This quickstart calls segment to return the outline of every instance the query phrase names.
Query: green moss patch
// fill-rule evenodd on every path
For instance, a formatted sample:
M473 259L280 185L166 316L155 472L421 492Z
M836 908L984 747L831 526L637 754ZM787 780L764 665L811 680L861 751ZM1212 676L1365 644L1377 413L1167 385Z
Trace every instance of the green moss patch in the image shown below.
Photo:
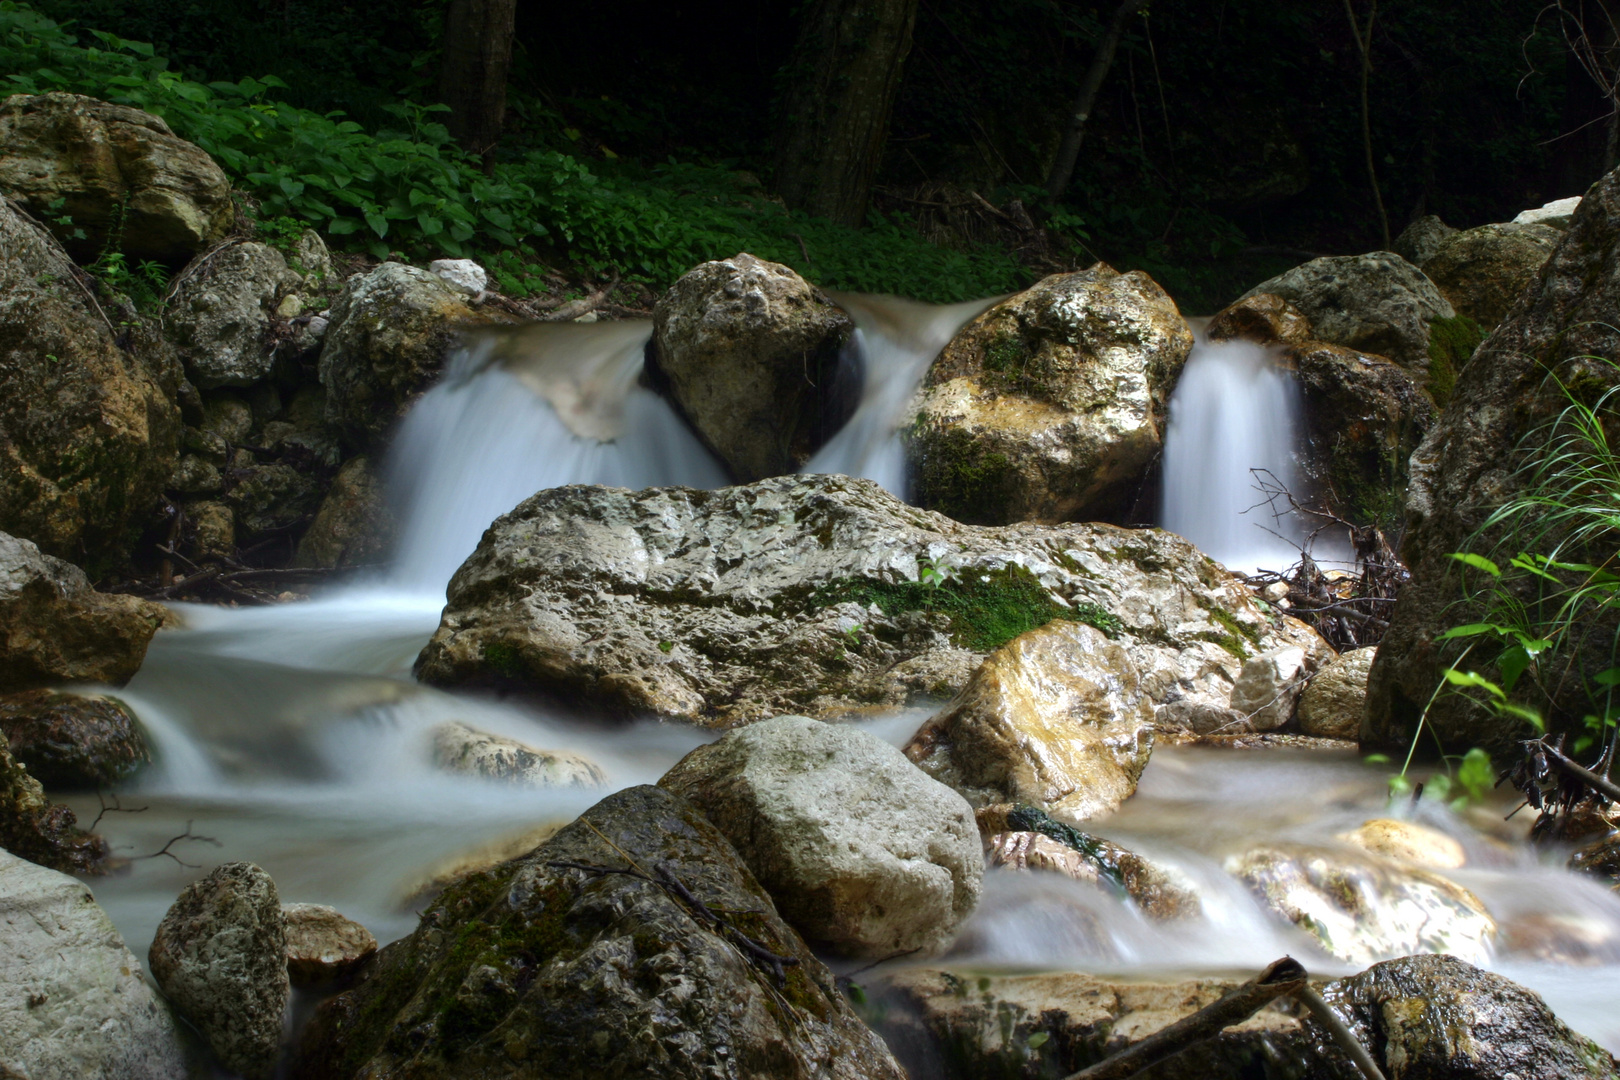
M958 428L946 428L923 435L921 431L914 435L919 444L918 485L925 505L966 524L1003 524L1009 516L1009 488L1017 475L1011 460L1003 453L987 449L972 433Z
M1469 361L1485 335L1479 325L1466 316L1459 315L1449 319L1438 319L1431 323L1428 347L1429 364L1428 369L1429 377L1428 392L1438 406L1444 407L1453 393L1458 374Z
M808 600L812 608L823 608L846 602L877 606L888 617L915 611L942 614L948 619L948 635L957 646L981 652L990 652L1022 634L1057 619L1089 624L1113 639L1123 630L1123 622L1098 604L1083 603L1072 606L1061 605L1027 568L1012 562L995 571L965 570L959 576L921 581L887 582L852 578L834 582L815 591Z

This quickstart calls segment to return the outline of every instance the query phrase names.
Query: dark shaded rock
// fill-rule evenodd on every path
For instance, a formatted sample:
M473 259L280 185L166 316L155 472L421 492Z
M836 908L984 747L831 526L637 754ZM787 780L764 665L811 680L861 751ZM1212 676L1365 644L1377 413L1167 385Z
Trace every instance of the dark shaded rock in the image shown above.
M1532 283L1563 235L1562 231L1547 224L1487 224L1446 237L1422 268L1459 315L1469 317L1487 332L1499 324L1522 292Z
M13 757L5 744L0 741L0 848L36 864L64 872L95 873L107 854L107 845L100 837L79 831L75 814L65 805L48 803L39 782L29 775L25 767Z
M1447 225L1437 215L1427 215L1418 218L1405 227L1392 243L1392 251L1421 269L1447 240L1460 231Z
M654 374L699 435L740 483L796 471L846 421L854 403L839 379L853 325L848 316L788 267L745 254L701 264L678 279L654 308Z
M281 1039L283 1015L290 997L285 926L275 884L263 870L249 863L235 861L221 866L185 888L158 926L147 958L153 975L166 998L202 1034L223 1066L252 1080L272 1075Z
M1241 339L1264 345L1279 344L1305 347L1314 343L1314 332L1309 321L1292 303L1280 296L1268 293L1254 293L1236 301L1210 319L1205 331L1208 338L1214 342Z
M31 775L52 788L91 788L118 783L150 760L150 753L136 719L123 702L106 695L68 693L46 689L9 694L0 698L0 736L9 742L11 753L25 763Z
M1570 870L1607 879L1616 889L1620 891L1620 832L1594 840L1570 855L1567 865Z
M345 463L331 483L312 523L299 542L294 565L324 568L343 568L383 563L393 539L396 522L387 501L385 487L366 457L357 457Z
M428 910L415 933L383 950L351 989L320 1006L306 1034L295 1073L306 1080L421 1077L493 1079L541 1076L561 1080L625 1076L806 1080L899 1080L903 1075L880 1040L857 1019L827 970L777 914L770 899L716 828L691 804L658 788L641 786L614 793L529 854L451 885ZM624 869L627 862L653 873L664 867L696 898L771 952L797 960L779 977L669 890L631 875L591 873L554 864L568 862Z
M247 387L270 377L275 367L275 350L271 330L276 323L298 314L303 279L290 269L281 253L268 245L250 241L231 244L209 254L179 274L165 316L165 324L186 367L188 378L202 390L225 386Z

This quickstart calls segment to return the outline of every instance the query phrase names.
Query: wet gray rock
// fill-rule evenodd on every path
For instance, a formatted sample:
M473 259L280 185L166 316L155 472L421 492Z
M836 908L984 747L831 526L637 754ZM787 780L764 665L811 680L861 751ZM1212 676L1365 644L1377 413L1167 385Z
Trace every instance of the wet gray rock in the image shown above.
M151 759L139 722L123 702L108 695L41 689L0 695L0 737L7 741L13 755L26 764L31 775L52 788L92 788L119 783Z
M1321 341L1391 358L1421 385L1428 381L1430 325L1438 320L1454 318L1456 313L1423 272L1393 252L1374 252L1362 255L1325 257L1311 260L1249 290L1245 296L1267 293L1283 297L1304 313Z
M1157 920L1172 920L1195 916L1203 909L1194 886L1181 872L1154 862L1104 838L1076 831L1071 837L1073 844L1036 831L1027 831L1031 824L1046 824L1030 820L1028 810L1005 804L977 811L982 834L992 820L1013 831L995 831L985 836L987 868L1000 868L1011 871L1042 871L1059 873L1070 879L1128 896L1146 915Z
M789 715L762 721L688 753L658 784L692 802L727 836L788 922L810 940L847 955L880 958L916 951L938 953L977 904L984 863L972 810L958 794L922 773L892 746L864 730Z
M1140 270L1122 274L1100 263L1083 272L1052 276L989 309L961 330L929 368L917 413L904 434L917 503L972 524L1004 524L1021 521L1116 520L1126 512L1161 447L1169 397L1192 346L1193 336L1170 297Z
M1366 706L1367 682L1377 648L1367 647L1346 652L1328 663L1314 675L1300 697L1297 712L1298 725L1301 732L1308 735L1340 739L1354 739L1358 736Z
M377 1079L431 1076L454 1080L536 1077L656 1076L687 1080L729 1077L775 1080L900 1080L904 1076L879 1038L858 1020L828 971L778 915L772 901L721 833L693 805L659 788L642 786L611 794L528 855L451 884L424 914L416 931L381 952L352 989L322 1004L306 1033L294 1075L307 1080L363 1075ZM601 874L559 865L566 862L623 869L627 861L675 880L709 911L733 913L728 923L770 953L795 960L777 972L670 887L622 874Z
M378 944L374 936L362 925L347 918L330 906L304 903L282 905L282 913L285 921L286 957L289 980L293 987L324 986L351 975L375 954Z
M960 690L971 669L961 654L982 657L1018 632L1062 615L1097 622L1118 619L1119 641L1136 667L1143 693L1156 707L1175 701L1225 706L1244 659L1292 643L1315 656L1326 644L1299 621L1258 610L1247 587L1172 533L1097 525L973 527L906 505L869 481L807 474L711 492L669 487L638 492L578 485L542 491L496 521L451 582L441 625L417 661L420 678L434 685L499 687L568 701L611 715L651 714L724 728L788 712L826 719Z
M123 685L137 672L153 635L167 616L161 605L129 596L96 592L78 567L43 553L33 543L0 532L0 692L30 689L54 683L88 681Z
M1458 314L1474 320L1486 332L1497 327L1517 299L1530 286L1560 240L1564 232L1547 224L1486 224L1446 238L1422 268Z
M225 1068L252 1080L269 1077L275 1065L290 992L285 925L275 884L263 870L247 862L226 863L185 888L158 926L148 956L153 977L172 1006L197 1028Z
M271 377L276 360L270 330L276 322L286 320L281 310L304 286L303 279L289 267L281 252L267 245L251 241L230 244L205 256L180 274L173 297L165 313L165 323L193 383L202 390L226 386L245 387Z
M1322 996L1370 1050L1387 1075L1407 1080L1585 1080L1606 1080L1616 1074L1617 1063L1607 1052L1563 1024L1534 992L1448 955L1419 955L1393 959L1323 988ZM1319 1060L1334 1060L1344 1076L1355 1074L1319 1023L1307 1018L1303 1025L1306 1042Z
M109 234L117 229L119 249L134 263L148 258L176 265L228 233L235 218L228 178L206 152L176 136L161 118L137 109L69 93L56 92L39 95L14 94L0 102L0 191L27 204L35 217L43 220L51 203L64 200L50 215L72 217L73 224L62 235L77 259L88 262L106 247ZM67 234L83 228L83 240Z
M384 562L392 544L397 524L387 500L385 486L367 457L361 456L344 463L328 489L311 524L300 539L294 565L326 568L378 565Z
M1056 621L1019 636L988 656L963 691L914 735L904 751L926 773L962 793L976 807L1008 802L1035 804L1060 820L1077 823L1111 812L1133 793L1153 747L1153 714L1135 665L1125 647L1089 625Z
M434 764L448 772L539 787L599 788L606 784L606 776L596 764L584 756L568 751L538 749L517 740L480 731L458 722L447 722L432 729Z
M140 965L87 887L72 877L35 865L0 849L0 1075L35 1080L173 1080L188 1074L180 1036L170 1013L145 980Z
M792 472L801 467L852 411L855 379L839 380L841 356L854 328L848 316L790 268L742 253L731 258L701 264L678 279L654 307L654 373L703 440L741 483Z

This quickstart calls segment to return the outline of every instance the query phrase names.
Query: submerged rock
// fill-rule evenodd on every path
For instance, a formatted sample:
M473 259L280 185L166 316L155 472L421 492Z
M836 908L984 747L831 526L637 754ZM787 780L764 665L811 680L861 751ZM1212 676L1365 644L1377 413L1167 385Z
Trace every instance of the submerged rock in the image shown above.
M825 718L957 692L977 659L1019 634L1059 617L1099 623L1117 632L1150 702L1205 701L1224 707L1245 657L1291 643L1316 656L1327 645L1295 619L1261 614L1246 586L1172 533L1094 525L975 528L908 506L868 481L821 474L778 478L712 492L669 487L635 492L579 485L542 491L494 523L451 583L442 623L416 664L423 681L442 686L493 686L553 697L610 715L652 714L723 728L790 712Z
M1459 315L1472 319L1486 332L1495 328L1534 279L1564 234L1561 230L1545 224L1508 224L1487 224L1447 237L1422 268Z
M226 386L246 387L272 376L276 354L270 328L279 320L285 321L281 308L305 286L302 278L289 267L281 252L265 244L249 241L231 244L214 251L181 272L165 314L165 324L193 383L202 390Z
M994 975L935 969L914 969L880 977L867 991L879 1002L877 1026L911 1076L950 1080L981 1080L988 1077L1060 1077L1096 1064L1210 1004L1237 985L1237 981L1201 980L1165 984L1113 981L1078 973ZM1300 1021L1274 1005L1142 1074L1160 1080L1225 1080L1301 1073L1272 1072L1286 1057L1299 1064Z
M1373 856L1272 844L1226 859L1226 871L1241 879L1268 908L1312 934L1330 954L1352 963L1366 963L1414 952L1445 952L1484 963L1497 927L1476 896L1451 881L1423 869L1388 862Z
M329 984L350 975L375 954L379 944L369 930L326 905L295 903L281 906L285 925L286 959L290 984L295 987L319 986Z
M918 412L904 434L918 503L974 525L1109 519L1125 514L1161 445L1169 397L1194 340L1172 299L1141 271L1121 274L1099 263L1080 273L1051 276L985 312L958 333L928 370Z
M62 230L62 239L80 261L90 261L105 249L123 252L133 265L146 258L176 265L228 233L235 218L228 178L204 150L176 136L161 118L140 110L70 93L54 92L40 95L15 94L0 102L0 191L27 204L35 217L68 216L73 226ZM82 239L70 234L83 229Z
M786 919L808 939L848 955L884 958L901 953L941 951L978 901L983 862L972 810L959 795L921 773L889 744L861 729L790 716L761 721L689 753L660 780L658 785L691 801L727 836Z
M76 815L68 806L48 802L38 780L30 776L23 764L15 760L4 741L0 739L0 848L45 867L66 872L98 873L108 848L101 838L78 830Z
M1324 987L1322 997L1347 1024L1389 1076L1417 1080L1608 1080L1616 1074L1616 1061L1597 1045L1565 1026L1536 994L1499 975L1480 970L1451 955L1419 955L1390 960ZM1313 1019L1304 1020L1305 1039L1320 1061L1333 1061L1345 1076L1355 1074L1324 1028Z
M1599 838L1585 845L1570 855L1567 865L1571 871L1588 874L1608 880L1616 890L1620 890L1620 832Z
M597 788L606 784L606 776L598 766L583 756L568 751L540 750L516 740L480 731L459 722L447 722L432 729L434 763L449 772L541 787L568 787Z
M41 552L33 543L0 532L0 691L11 691L70 681L89 681L123 685L138 671L150 640L167 615L160 605L128 596L98 593L79 568Z
M1311 323L1319 340L1391 358L1421 385L1428 380L1431 323L1455 317L1456 312L1419 268L1392 252L1375 252L1362 255L1324 257L1311 260L1249 290L1245 297L1267 292L1290 301Z
M1059 873L1076 881L1123 893L1151 918L1165 920L1193 916L1201 910L1200 900L1181 876L1105 839L1078 832L1065 841L1037 831L1006 831L993 834L986 839L988 865L1015 871L1044 870ZM1021 826L1031 824L1025 820L1017 821Z
M272 1075L281 1039L283 1015L290 996L285 925L275 884L263 870L247 862L224 864L185 888L158 925L148 956L151 972L166 998L202 1034L224 1068L254 1080Z
M1377 647L1370 646L1345 652L1329 662L1311 678L1300 697L1297 709L1297 718L1300 731L1307 735L1348 740L1358 738L1366 706L1367 682Z
M188 1074L177 1025L141 973L140 965L88 888L78 881L0 850L0 1075L35 1080L173 1080Z
M154 521L163 489L176 464L181 419L174 398L180 376L171 351L149 330L137 327L115 331L75 277L79 272L45 232L0 199L0 529L30 539L51 554L83 561L94 570L125 555L142 529Z
M1081 822L1113 810L1131 794L1153 748L1153 717L1135 666L1125 648L1089 625L1057 621L1022 635L988 656L963 692L921 728L904 750L926 773L961 792L975 807L1007 802L1036 804L1061 821Z
M43 689L0 696L0 738L8 741L12 754L25 763L30 774L51 788L92 788L116 784L150 761L150 753L138 722L124 703L108 695L72 693Z
M383 950L352 989L322 1004L306 1033L295 1075L310 1080L355 1076L469 1078L661 1076L676 1080L729 1077L775 1080L901 1080L903 1075L878 1037L859 1022L830 974L787 924L721 833L694 806L662 789L642 785L610 795L529 855L453 885L426 911L416 932ZM594 873L558 863L618 869L641 867L675 887L621 873ZM779 968L742 944L743 933L762 951L793 961ZM704 911L726 913L718 926Z
M741 483L788 473L800 468L851 414L859 393L859 379L852 360L844 358L854 326L848 316L790 268L743 253L729 259L703 263L678 279L654 307L654 373L697 433Z

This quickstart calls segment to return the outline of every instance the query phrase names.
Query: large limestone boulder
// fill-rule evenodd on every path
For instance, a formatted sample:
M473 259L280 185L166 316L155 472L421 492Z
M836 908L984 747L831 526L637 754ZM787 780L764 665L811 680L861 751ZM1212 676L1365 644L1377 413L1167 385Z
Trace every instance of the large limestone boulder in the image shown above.
M30 542L0 532L0 692L29 689L54 682L91 681L122 685L137 672L150 640L167 615L160 605L128 596L98 593L79 568L43 553Z
M445 354L463 327L512 320L498 311L474 308L464 292L428 270L387 261L368 272L351 277L333 304L319 359L319 378L326 391L326 417L356 449L364 450L377 443L409 406L441 372Z
M1315 674L1300 697L1297 712L1299 728L1303 734L1338 739L1354 739L1358 737L1366 705L1368 679L1377 647L1367 647L1346 652L1331 661Z
M1023 634L987 657L963 692L915 733L904 752L928 774L961 792L975 807L1011 802L1036 804L1058 819L1076 824L1110 812L1132 794L1153 747L1153 714L1128 650L1092 626L1057 620L1039 629Z
M1424 1080L1602 1080L1616 1075L1617 1063L1608 1053L1561 1022L1535 993L1499 975L1478 969L1452 955L1414 955L1379 963L1358 974L1330 984L1321 991L1324 1000L1352 1030L1388 1076ZM1352 1067L1334 1047L1331 1034L1313 1019L1304 1021L1305 1040L1319 1061L1333 1061L1343 1075L1355 1075Z
M41 95L13 95L0 102L0 192L25 203L36 218L67 215L73 219L61 236L80 261L93 260L115 234L114 250L122 251L133 263L146 258L177 265L229 232L235 216L226 175L202 149L177 137L161 118L137 109L70 93L54 92ZM56 200L63 200L59 208L47 210Z
M283 1016L290 997L285 924L274 881L261 869L247 862L226 863L185 888L158 926L149 953L150 970L166 998L201 1033L225 1069L253 1080L270 1077L274 1069L281 1039Z
M379 565L385 562L397 529L397 523L387 498L386 486L366 456L359 456L345 462L331 482L313 521L300 539L294 565L331 569Z
M1363 964L1416 952L1443 952L1484 963L1489 957L1497 926L1475 895L1441 875L1414 866L1398 864L1367 853L1277 844L1261 846L1226 859L1226 870L1245 883L1260 901L1277 914L1312 934L1327 952L1347 962Z
M642 786L612 794L529 854L451 885L425 912L416 931L380 952L352 989L322 1004L310 1025L294 1075L303 1078L435 1076L444 1080L656 1076L679 1080L732 1076L781 1080L900 1080L904 1076L879 1038L858 1020L828 971L786 923L727 840L694 806L660 788Z
M0 695L0 738L8 742L12 754L25 763L31 775L53 788L92 788L120 783L151 759L142 730L129 708L115 697L101 694L67 693L50 688Z
M0 849L0 1075L35 1080L173 1080L188 1073L179 1033L168 1011L145 980L140 965L88 888L72 877L35 865Z
M655 305L651 371L697 432L740 483L797 471L848 418L860 393L852 361L845 356L854 326L848 316L788 267L741 253L729 259L704 263L680 277Z
M917 503L973 524L1107 520L1125 514L1161 445L1169 397L1194 340L1170 296L1141 271L1120 274L1102 263L1080 273L1051 276L985 312L958 333L929 369L916 417L904 433Z
M1446 239L1423 265L1423 270L1458 314L1474 320L1484 331L1494 329L1533 280L1563 236L1563 231L1546 224L1506 224L1484 225L1458 233Z
M1428 380L1431 323L1454 318L1456 313L1423 272L1393 252L1375 252L1354 256L1335 256L1316 258L1252 288L1244 296L1267 293L1286 298L1306 316L1321 341L1387 357L1405 369L1420 384Z
M230 244L201 258L179 274L164 320L191 381L202 390L226 386L247 387L270 377L274 370L276 355L271 327L300 313L303 278L290 268L281 252L265 244L248 241Z
M95 570L125 554L139 531L154 520L163 488L176 463L180 418L174 396L179 377L170 353L146 331L136 329L118 335L75 275L80 273L47 234L0 198L0 529L28 538L53 555L83 561Z
M905 504L869 481L809 474L710 492L671 487L638 492L579 485L542 491L496 521L451 582L442 623L417 661L420 678L435 685L496 687L565 700L607 714L651 714L724 728L789 712L831 719L865 708L950 697L963 688L984 654L1055 617L1109 626L1136 666L1143 694L1157 706L1174 700L1225 706L1246 657L1292 643L1315 655L1328 647L1299 621L1260 612L1246 586L1172 533L1098 525L974 527Z
M24 765L13 757L4 741L0 741L0 848L40 865L67 872L98 873L108 848L100 838L80 831L73 811L65 805L49 803L38 780L29 775Z
M861 729L789 715L759 722L689 753L660 780L658 785L691 801L727 836L787 920L809 940L848 955L884 958L900 953L941 951L977 903L984 862L972 810L959 795L920 772L895 748Z
M1620 176L1612 172L1591 188L1575 212L1572 225L1537 280L1460 374L1452 400L1413 456L1401 553L1413 576L1403 588L1370 674L1363 741L1383 748L1407 746L1427 704L1426 726L1454 753L1480 745L1495 754L1511 754L1528 728L1492 715L1459 694L1434 695L1444 668L1462 652L1462 643L1435 641L1444 630L1481 619L1480 602L1466 595L1464 570L1449 555L1465 550L1490 551L1503 537L1497 528L1475 537L1490 515L1519 488L1525 456L1517 449L1527 434L1557 415L1569 403L1556 379L1575 384L1588 402L1619 383L1620 337L1613 314L1620 306ZM1565 698L1546 712L1553 726L1577 720L1592 710L1581 678L1563 680ZM1608 629L1586 635L1592 650L1586 670L1593 674L1611 666ZM1559 558L1601 564L1613 551L1566 548ZM1490 659L1477 649L1471 662Z

